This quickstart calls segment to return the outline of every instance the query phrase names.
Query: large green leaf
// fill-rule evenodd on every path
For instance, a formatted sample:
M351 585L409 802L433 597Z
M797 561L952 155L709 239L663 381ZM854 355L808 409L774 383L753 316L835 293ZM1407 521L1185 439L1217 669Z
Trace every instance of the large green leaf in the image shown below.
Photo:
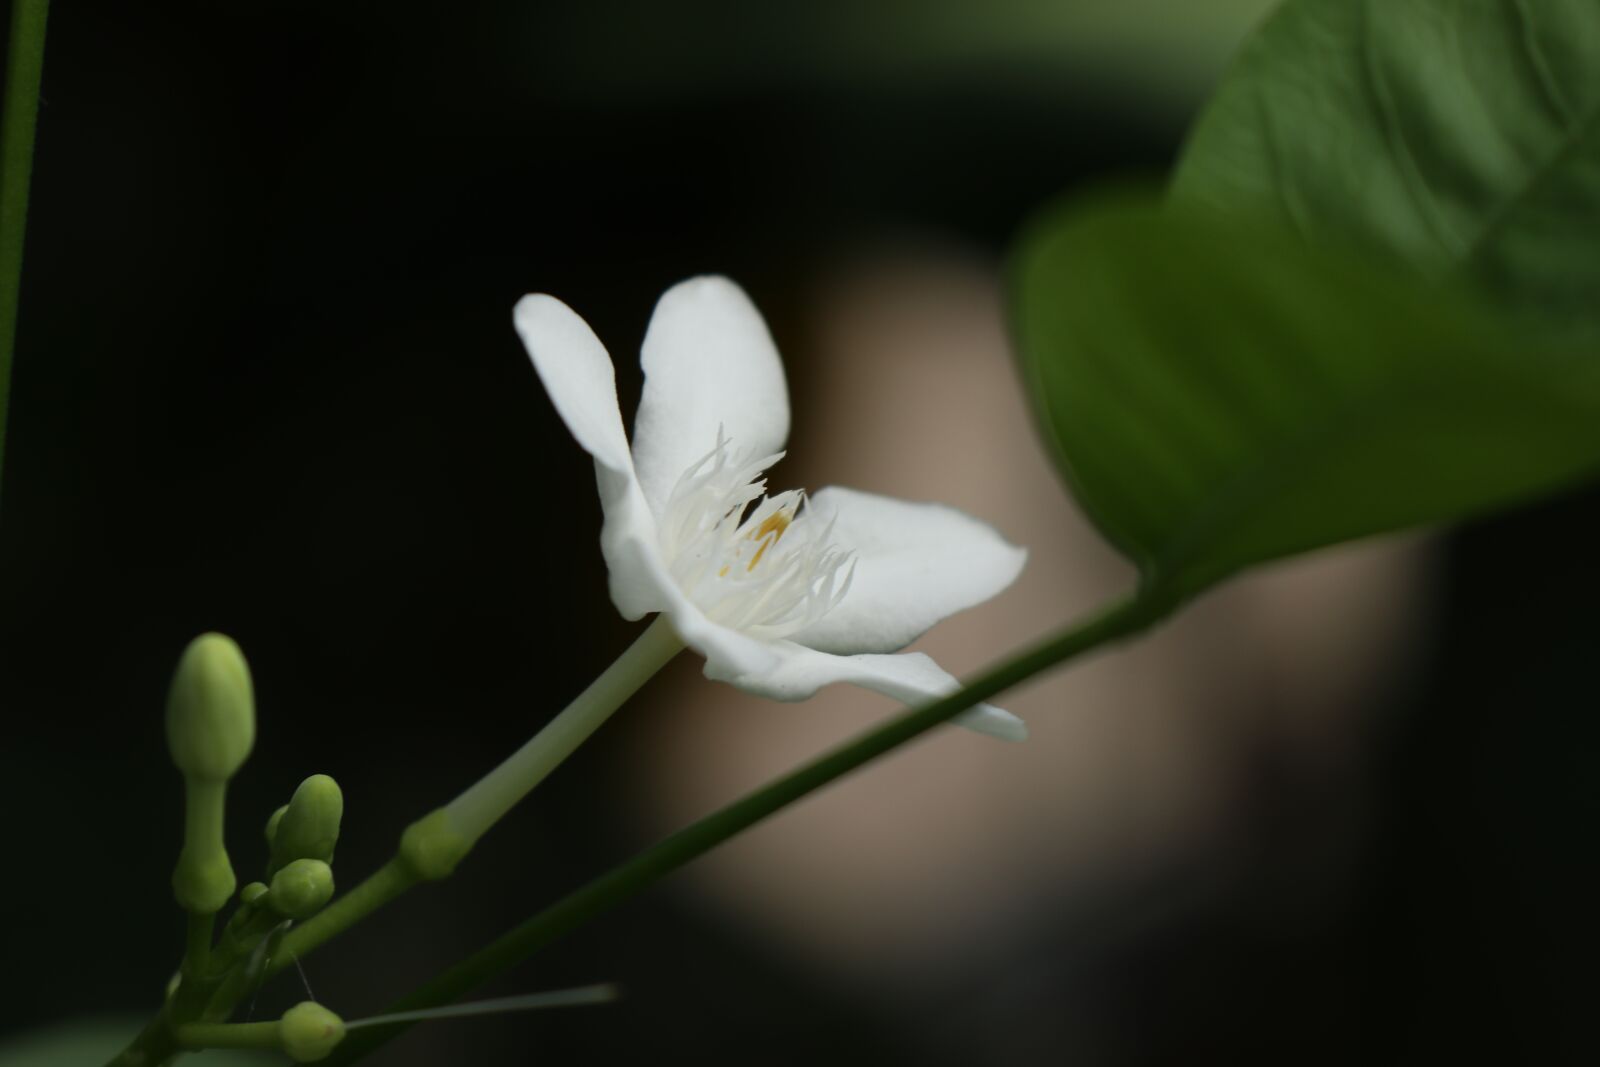
M1055 209L1026 235L1015 265L1015 319L1022 358L1049 436L1079 501L1105 534L1141 567L1149 584L1183 596L1250 564L1377 532L1464 516L1560 486L1600 469L1600 361L1543 348L1508 333L1498 320L1399 268L1313 248L1287 232L1197 210L1159 206L1153 197L1124 197Z
M1600 4L1594 0L1287 0L1249 41L1194 128L1173 181L1176 198L1222 207L1271 212L1308 237L1353 239L1388 250L1437 274L1463 269L1518 304L1573 325L1600 326Z

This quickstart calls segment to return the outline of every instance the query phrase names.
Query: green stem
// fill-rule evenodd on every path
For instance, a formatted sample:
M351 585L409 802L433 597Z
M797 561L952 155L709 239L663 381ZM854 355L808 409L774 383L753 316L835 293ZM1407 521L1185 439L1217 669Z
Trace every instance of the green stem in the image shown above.
M182 1048L192 1050L212 1048L239 1049L268 1049L277 1050L282 1048L281 1024L279 1020L248 1023L213 1023L199 1022L182 1024L174 1028L176 1041Z
M185 778L185 805L184 838L173 876L173 888L179 906L191 914L213 915L225 906L238 885L225 846L226 782L199 778L191 775Z
M1039 672L1146 629L1174 610L1176 603L1160 596L1139 596L1116 605L986 673L958 693L906 713L676 833L513 928L502 937L388 1008L391 1013L407 1012L453 1001L465 992L498 975L581 923L625 900L676 869L801 798ZM331 1065L351 1063L404 1030L403 1024L352 1033L327 1062Z
M190 913L187 918L185 955L182 966L183 977L186 982L199 981L209 970L214 928L214 914Z
M664 616L658 616L623 654L551 722L503 762L444 807L455 829L470 842L474 842L544 779L645 683L684 647Z
M151 1020L126 1048L108 1063L107 1067L159 1067L168 1063L180 1050L168 1010L164 1010Z
M326 908L309 919L293 927L285 937L280 950L268 964L267 975L275 974L312 951L323 943L388 903L418 883L419 879L398 856L391 859L356 887L337 898Z
M44 53L48 0L13 0L3 112L0 116L0 470L3 463L9 381L16 334L25 230Z
M664 617L658 617L617 660L528 742L448 804L414 823L403 836L400 853L380 870L312 918L292 929L267 969L270 976L422 881L446 877L479 838L553 771L649 679L684 647Z

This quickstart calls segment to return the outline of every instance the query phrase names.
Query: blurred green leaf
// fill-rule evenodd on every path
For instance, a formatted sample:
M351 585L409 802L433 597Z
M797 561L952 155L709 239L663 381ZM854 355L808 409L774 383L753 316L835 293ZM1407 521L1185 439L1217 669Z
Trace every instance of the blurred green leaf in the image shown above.
M1600 4L1592 0L1288 0L1247 43L1191 134L1174 179L1174 197L1215 206L1271 212L1308 237L1354 239L1391 251L1437 274L1462 268L1520 305L1576 325L1600 326L1600 71Z
M91 1067L108 1062L121 1051L139 1030L144 1020L123 1016L85 1018L0 1038L0 1067ZM251 1052L213 1050L183 1058L182 1063L196 1067L261 1067L286 1062L283 1057Z
M1373 533L1460 517L1548 491L1600 469L1600 361L1521 340L1484 311L1395 267L1313 249L1286 231L1196 209L1161 208L1154 196L1118 196L1055 209L1026 235L1015 265L1015 315L1022 360L1058 459L1081 505L1106 535L1140 567L1147 583L1166 593L1186 596L1250 564Z

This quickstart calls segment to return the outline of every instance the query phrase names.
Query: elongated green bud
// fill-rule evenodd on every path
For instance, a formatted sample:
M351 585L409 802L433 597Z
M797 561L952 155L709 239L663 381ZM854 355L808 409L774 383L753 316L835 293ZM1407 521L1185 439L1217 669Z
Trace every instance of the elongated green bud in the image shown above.
M180 906L193 915L204 916L217 913L231 897L237 884L223 841L226 783L250 754L255 732L253 693L248 668L238 646L223 634L209 633L193 640L180 658L169 692L166 719L169 752L185 780L185 812L184 841L173 876L174 894Z
M283 1050L293 1061L300 1063L316 1062L327 1057L345 1036L345 1023L337 1014L312 1001L304 1001L289 1009L282 1017L280 1023L280 1038Z
M282 815L272 827L270 872L275 872L295 860L312 859L328 863L332 861L338 838L343 809L342 791L333 778L319 774L305 779L296 790Z
M181 657L169 692L166 721L169 749L173 760L184 777L222 783L233 777L250 753L255 735L254 699L248 667L237 645L223 634L207 633L192 641Z
M282 819L288 810L287 803L275 810L269 818L265 826L265 836L269 847L273 844L277 831Z
M287 864L274 875L265 902L274 912L296 920L307 918L325 905L334 892L334 881L331 869L325 862L313 859L297 859Z

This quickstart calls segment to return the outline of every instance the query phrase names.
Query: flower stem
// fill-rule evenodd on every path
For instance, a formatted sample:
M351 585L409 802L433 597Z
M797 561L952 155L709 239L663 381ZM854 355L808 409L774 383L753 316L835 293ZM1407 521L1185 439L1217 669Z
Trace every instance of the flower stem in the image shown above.
M502 937L389 1007L391 1013L409 1012L446 1003L503 972L578 925L630 897L676 869L801 798L1039 672L1146 629L1170 613L1178 605L1170 598L1151 594L1123 601L989 671L958 693L902 715L672 835L518 925ZM351 1063L401 1032L403 1024L351 1034L328 1062L331 1066Z
M280 950L268 964L267 975L275 974L338 934L388 903L418 883L420 879L396 856L351 890L336 898L329 906L307 920L294 926L285 937Z
M219 1023L201 1022L180 1024L174 1028L175 1038L178 1045L185 1049L225 1048L230 1049L280 1049L282 1045L280 1020L250 1023Z
M664 616L659 616L620 657L549 724L503 762L444 807L455 829L473 843L546 777L648 680L684 647Z
M366 880L318 914L293 928L268 966L267 974L276 973L421 881L446 877L478 839L559 765L653 675L684 647L664 617L658 617L611 666L522 747L448 804L412 824L403 835L400 852Z
M186 935L186 950L181 971L186 980L197 981L205 974L210 964L215 918L214 913L190 913L187 918Z
M9 381L16 334L24 241L49 0L13 0L3 112L0 116L0 460L3 460Z

